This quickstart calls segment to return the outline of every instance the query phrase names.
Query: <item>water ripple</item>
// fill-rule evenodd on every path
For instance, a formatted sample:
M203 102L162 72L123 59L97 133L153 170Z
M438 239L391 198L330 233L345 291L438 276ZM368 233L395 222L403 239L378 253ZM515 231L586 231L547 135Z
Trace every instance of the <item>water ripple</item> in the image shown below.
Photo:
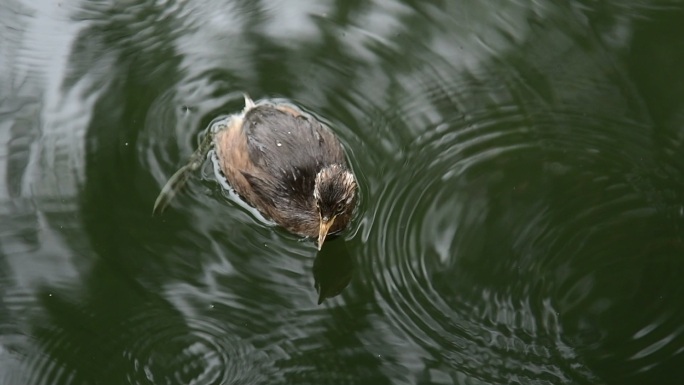
M187 325L171 321L164 323L159 320L154 312L147 312L144 317L140 317L129 320L123 328L132 332L139 331L148 337L138 339L124 350L123 354L125 359L130 362L130 371L126 379L131 383L140 383L141 378L150 383L218 384L237 381L247 381L251 378L244 378L248 368L236 367L234 363L247 361L239 360L231 361L230 356L246 357L250 354L249 349L238 342L230 340L227 333L216 323L212 324L209 320L187 320ZM155 373L163 373L165 378L155 377Z
M607 286L606 269L615 269L625 237L616 237L632 224L647 222L663 214L652 196L652 185L647 176L654 166L649 156L636 157L647 149L649 127L632 116L609 116L598 111L577 113L577 99L559 96L552 108L544 98L520 99L514 93L526 79L504 75L505 80L495 87L497 71L483 71L454 80L423 81L425 97L415 96L388 114L402 116L401 120L385 118L388 122L418 122L427 129L410 133L416 137L404 152L389 155L395 161L383 163L382 185L370 188L375 204L364 217L365 254L374 257L362 260L361 268L377 289L386 317L417 346L471 373L494 382L512 380L524 383L571 383L597 380L586 358L575 346L601 346L609 337L575 311L592 305L597 318L619 305L612 301L595 301L596 293ZM676 328L671 335L642 344L633 359L660 352L682 333ZM613 92L593 79L572 84L571 94L587 88L598 94ZM389 142L405 142L403 127L412 123L402 123L377 134ZM604 261L598 271L585 270L588 262L594 257ZM473 93L479 93L477 99L489 102L472 107ZM450 93L439 91L445 83ZM447 70L434 71L441 77ZM498 282L519 282L504 285Z

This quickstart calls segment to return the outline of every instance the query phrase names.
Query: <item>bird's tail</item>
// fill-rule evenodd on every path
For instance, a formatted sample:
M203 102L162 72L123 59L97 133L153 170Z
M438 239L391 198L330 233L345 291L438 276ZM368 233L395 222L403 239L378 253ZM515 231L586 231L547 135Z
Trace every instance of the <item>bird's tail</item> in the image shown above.
M256 105L252 99L246 94L247 93L243 94L245 102L245 106L243 110L243 113L245 113L255 107Z

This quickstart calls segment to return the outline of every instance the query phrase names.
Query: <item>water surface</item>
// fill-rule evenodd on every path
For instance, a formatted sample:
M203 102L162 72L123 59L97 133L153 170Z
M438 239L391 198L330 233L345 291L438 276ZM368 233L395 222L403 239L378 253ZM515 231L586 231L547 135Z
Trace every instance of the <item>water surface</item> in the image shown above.
M4 0L0 7L0 383L13 384L628 384L684 382L684 240L684 5L677 1L460 1L290 2L194 1L116 2ZM259 98L285 98L327 122L341 138L360 184L361 201L351 228L317 254L315 245L275 227L226 189L208 160L162 216L151 216L153 202L164 183L188 159L212 120L242 109L242 92Z

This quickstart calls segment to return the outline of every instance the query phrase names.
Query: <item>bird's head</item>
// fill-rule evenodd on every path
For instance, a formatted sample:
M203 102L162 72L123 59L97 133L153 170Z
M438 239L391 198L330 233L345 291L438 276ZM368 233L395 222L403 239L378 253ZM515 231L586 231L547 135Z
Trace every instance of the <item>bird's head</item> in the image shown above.
M336 220L340 220L349 221L350 215L355 205L356 200L355 197L357 184L354 176L349 170L342 166L337 164L333 164L325 167L318 172L315 179L314 192L314 198L319 215L320 221L320 225L318 241L318 249L320 250L324 241L326 236ZM345 222L342 227L346 226Z

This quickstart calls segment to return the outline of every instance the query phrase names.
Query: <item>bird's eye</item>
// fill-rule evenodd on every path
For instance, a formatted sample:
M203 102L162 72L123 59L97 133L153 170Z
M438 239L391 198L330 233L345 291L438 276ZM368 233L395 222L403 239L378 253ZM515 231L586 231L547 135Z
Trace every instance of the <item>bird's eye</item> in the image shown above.
M345 206L343 202L340 202L336 204L335 209L336 214L340 214L344 211L345 207Z

